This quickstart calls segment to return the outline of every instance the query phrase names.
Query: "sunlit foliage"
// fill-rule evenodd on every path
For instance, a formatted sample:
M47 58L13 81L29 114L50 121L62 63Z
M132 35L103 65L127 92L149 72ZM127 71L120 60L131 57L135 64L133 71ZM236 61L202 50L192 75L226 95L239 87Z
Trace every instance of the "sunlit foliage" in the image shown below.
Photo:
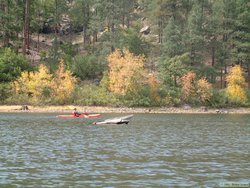
M127 49L126 49L122 51L120 50L116 50L107 57L107 59L109 63L109 87L110 91L116 94L125 96L128 92L131 93L136 93L142 85L144 77L145 71L144 66L144 62L145 60L143 56L136 56L128 51Z
M160 85L158 80L154 74L149 74L148 78L149 92L149 96L152 101L156 103L159 103L160 102L159 89Z
M72 75L72 73L68 70L65 69L64 61L62 59L59 64L59 66L56 72L55 73L55 77L54 77L52 82L53 94L53 99L58 103L62 104L67 102L70 98L72 93L75 88L76 79Z
M29 72L31 73L26 72L22 72L21 77L20 77L15 81L13 83L13 88L16 94L25 94L30 96L32 100L34 100L36 102L43 98L43 97L47 97L50 96L51 92L52 76L45 65L41 64L39 67L38 71L34 72Z
M211 99L212 95L212 85L206 80L208 79L202 78L198 80L197 83L197 92L199 99L200 103L205 103Z
M48 69L45 65L41 64L39 67L38 71L34 72L22 72L21 76L17 80L12 82L12 86L13 90L16 95L22 95L29 96L32 102L37 103L41 102L43 100L47 99L51 102L52 101L58 103L63 104L68 101L74 89L76 80L72 75L70 71L65 70L63 59L59 64L59 66L56 72L54 77L50 74Z
M244 104L247 100L246 88L247 84L244 77L243 72L243 71L240 66L241 65L237 65L233 67L227 76L226 79L228 83L227 85L226 92L228 96L228 100L233 103L240 104Z
M198 79L195 73L191 71L182 77L182 96L184 101L187 102L204 104L210 100L212 96L212 85L204 78Z
M182 96L184 101L188 102L190 99L195 97L196 95L195 83L196 75L194 72L189 72L186 74L181 78L182 82L182 94L183 94Z

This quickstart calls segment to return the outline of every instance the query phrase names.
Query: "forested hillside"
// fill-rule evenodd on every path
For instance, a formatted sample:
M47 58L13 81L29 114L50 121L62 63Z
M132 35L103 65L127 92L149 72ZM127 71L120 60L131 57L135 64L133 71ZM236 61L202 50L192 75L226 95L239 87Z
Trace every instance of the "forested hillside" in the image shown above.
M65 105L63 104L118 106L179 106L185 104L217 107L250 106L250 2L246 0L87 0L0 0L0 104Z

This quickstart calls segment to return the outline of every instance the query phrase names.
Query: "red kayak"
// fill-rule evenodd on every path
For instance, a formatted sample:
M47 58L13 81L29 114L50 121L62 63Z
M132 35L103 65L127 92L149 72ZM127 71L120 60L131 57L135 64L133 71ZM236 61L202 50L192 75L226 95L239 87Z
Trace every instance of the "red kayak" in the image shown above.
M73 114L69 115L59 115L55 117L60 118L96 118L101 116L101 114L81 114L78 116L76 116Z

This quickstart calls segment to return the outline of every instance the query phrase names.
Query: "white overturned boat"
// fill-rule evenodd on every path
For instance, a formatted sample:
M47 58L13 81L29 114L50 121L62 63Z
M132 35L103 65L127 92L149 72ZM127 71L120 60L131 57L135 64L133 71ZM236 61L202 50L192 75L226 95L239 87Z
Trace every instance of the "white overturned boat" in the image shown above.
M128 116L117 117L109 119L103 120L105 121L95 122L93 124L101 125L104 124L128 124L131 119L132 119L133 115L126 115Z

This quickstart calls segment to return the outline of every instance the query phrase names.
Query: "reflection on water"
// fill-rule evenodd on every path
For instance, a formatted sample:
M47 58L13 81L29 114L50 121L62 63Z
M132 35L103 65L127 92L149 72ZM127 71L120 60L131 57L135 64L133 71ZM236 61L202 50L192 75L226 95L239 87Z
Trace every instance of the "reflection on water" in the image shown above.
M249 182L250 161L249 157L250 145L250 117L246 115L179 115L157 114L136 114L129 125L92 125L92 120L86 119L55 119L56 114L0 113L0 186L13 187L128 187L202 187L213 187L224 181ZM104 114L104 118L112 117L116 114Z

